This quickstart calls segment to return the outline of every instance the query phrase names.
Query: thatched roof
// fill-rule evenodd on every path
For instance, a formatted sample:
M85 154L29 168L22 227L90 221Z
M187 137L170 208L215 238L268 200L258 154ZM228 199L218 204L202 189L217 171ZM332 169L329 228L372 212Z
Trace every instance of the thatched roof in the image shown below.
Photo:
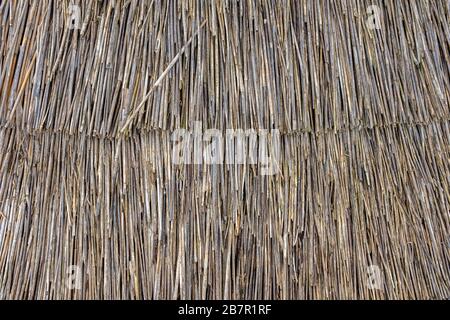
M0 1L0 224L0 298L30 299L35 298L205 299L408 298L446 298L450 296L450 11L449 1L308 0L300 1L159 1L155 0L103 1L18 1ZM192 129L199 122L204 129L236 129L279 132L277 172L264 176L261 162L211 164L181 163L174 161L174 131ZM223 153L227 156L232 153L226 143Z

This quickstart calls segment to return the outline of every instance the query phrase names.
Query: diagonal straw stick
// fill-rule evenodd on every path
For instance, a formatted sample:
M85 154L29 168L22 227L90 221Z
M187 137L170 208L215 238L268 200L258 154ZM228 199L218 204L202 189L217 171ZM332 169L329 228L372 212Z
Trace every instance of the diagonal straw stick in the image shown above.
M179 59L186 49L197 35L207 21L206 18L196 31L190 38L177 54L172 60L168 66L154 83L139 105L135 108L131 114L127 119L124 125L120 130L120 133L124 133L138 113L142 108L157 86L159 86L162 81L171 69Z

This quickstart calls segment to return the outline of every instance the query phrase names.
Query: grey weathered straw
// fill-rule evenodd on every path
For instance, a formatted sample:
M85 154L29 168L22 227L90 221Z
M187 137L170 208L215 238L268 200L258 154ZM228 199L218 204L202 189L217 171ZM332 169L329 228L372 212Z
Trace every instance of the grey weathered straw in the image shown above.
M356 299L446 298L450 296L450 13L449 1L310 0L188 1L126 0L96 1L0 1L0 244L0 298L25 299L222 299ZM238 165L174 164L172 132L190 128L199 120L203 128L280 130L280 173L261 176L260 164ZM373 13L368 8L379 8L380 25L373 29L367 22Z

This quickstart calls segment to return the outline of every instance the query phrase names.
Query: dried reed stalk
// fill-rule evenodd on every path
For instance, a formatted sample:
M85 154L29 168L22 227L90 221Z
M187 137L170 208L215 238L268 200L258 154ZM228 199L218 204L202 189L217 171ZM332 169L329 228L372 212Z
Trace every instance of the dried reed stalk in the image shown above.
M167 1L149 0L73 1L81 10L79 29L68 29L69 0L18 1L0 1L0 218L0 299L320 299L378 299L445 298L450 297L450 9L448 1L309 0L275 1ZM173 165L171 135L175 129L188 128L200 120L204 128L277 129L281 131L280 175L261 176L258 165ZM377 5L382 11L381 29L372 31L366 24L368 6ZM375 265L380 269L383 282L378 291L368 287L367 267ZM67 286L74 265L81 270L80 288Z

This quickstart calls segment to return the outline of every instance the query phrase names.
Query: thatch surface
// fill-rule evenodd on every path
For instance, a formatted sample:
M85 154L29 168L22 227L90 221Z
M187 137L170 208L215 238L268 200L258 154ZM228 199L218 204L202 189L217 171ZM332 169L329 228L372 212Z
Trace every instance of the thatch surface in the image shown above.
M449 1L255 1L75 1L81 8L81 30L66 28L69 1L19 1L0 1L0 245L0 298L242 299L369 298L448 298L450 294L450 11ZM196 120L206 128L278 129L281 133L280 174L261 176L259 165L173 165L171 135L177 128L190 128ZM366 9L373 4L381 7L382 21L380 30L368 30ZM382 269L383 287L373 291L367 284L367 268L373 264ZM73 290L66 285L71 265L82 268L81 290Z

